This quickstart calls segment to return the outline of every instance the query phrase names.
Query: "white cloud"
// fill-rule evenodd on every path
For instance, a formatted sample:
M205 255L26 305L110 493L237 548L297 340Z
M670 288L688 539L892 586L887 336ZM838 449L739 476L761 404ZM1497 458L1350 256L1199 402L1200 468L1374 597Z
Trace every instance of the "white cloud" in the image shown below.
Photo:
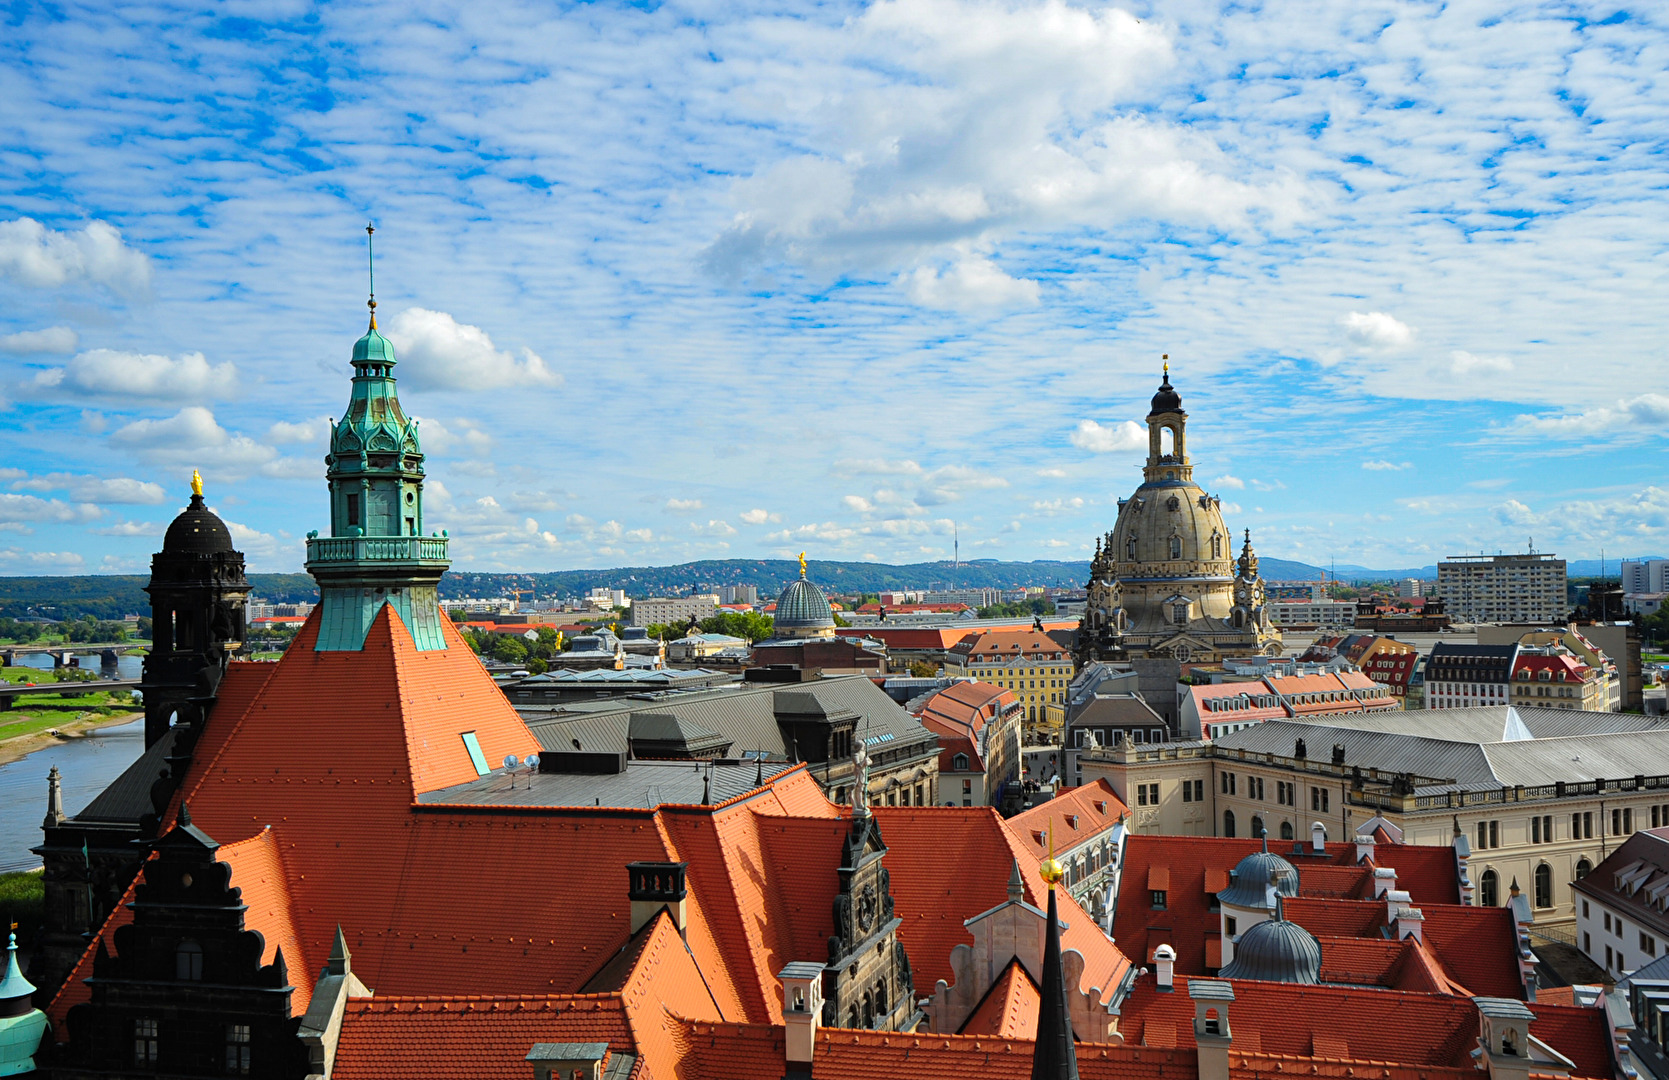
M1361 462L1361 468L1370 471L1400 471L1412 468L1412 462L1395 463L1387 460L1377 459L1371 459Z
M1059 513L1081 509L1085 504L1085 500L1078 497L1063 499L1033 501L1031 509L1036 512L1051 516Z
M499 350L485 331L476 326L460 323L448 314L412 306L393 318L385 333L396 346L399 363L396 373L416 388L459 391L495 390L512 387L559 386L563 381L534 351L523 347L520 360L507 351Z
M55 231L28 217L0 222L0 276L34 288L55 288L81 281L102 285L123 297L138 298L148 294L150 287L150 265L145 255L127 246L118 229L102 221L93 221L77 231Z
M1083 419L1070 436L1071 443L1078 448L1095 453L1126 452L1145 448L1148 442L1148 434L1140 425L1128 420L1106 427L1090 419Z
M1213 478L1212 483L1217 486L1226 489L1243 490L1246 486L1245 481L1235 476L1227 474Z
M229 432L217 422L212 412L200 406L188 406L171 417L159 420L143 419L128 424L109 435L110 444L150 463L202 469L212 488L217 473L234 480L257 470L263 471L275 465L278 457L277 451L246 436Z
M1504 434L1526 433L1538 436L1573 437L1590 437L1607 433L1660 432L1669 424L1669 396L1647 392L1630 399L1619 399L1615 406L1602 407L1577 413L1517 416Z
M155 483L122 477L105 478L65 473L51 473L18 481L12 485L14 489L46 492L53 491L66 491L77 501L102 505L126 504L137 505L158 505L167 501L163 487Z
M1376 349L1397 350L1406 348L1414 342L1415 330L1389 314L1376 312L1351 312L1341 320L1348 338L1357 345Z
M205 401L233 396L238 388L238 372L231 360L212 366L201 353L189 353L176 358L98 348L75 356L65 367L39 371L31 385L37 390L69 393L78 397L97 396L120 400Z
M95 534L116 537L158 537L164 534L164 525L159 522L124 521L93 530Z
M932 266L921 266L899 278L906 294L912 301L925 307L971 312L988 312L994 309L1035 306L1039 303L1040 287L1037 281L1011 277L988 258L962 257L943 272Z
M474 421L462 418L452 418L444 424L434 417L417 418L419 429L419 441L426 454L447 455L458 449L477 456L487 454L493 447L493 438Z
M1511 371L1514 366L1510 358L1503 356L1485 356L1477 355L1461 350L1455 350L1450 355L1450 368L1456 376L1463 376L1478 373L1487 374Z
M35 496L0 492L0 523L81 523L97 520L103 513L98 507L88 503L71 504L55 499L42 499Z
M1066 470L1057 467L1036 469L1036 475L1048 478L1065 478L1068 474Z
M33 331L26 331L0 336L0 352L17 355L46 354L69 354L75 351L79 343L79 337L73 329L59 326Z
M774 514L762 509L756 508L742 512L739 518L749 525L761 525L770 522L780 522L781 518L780 514Z
M868 513L874 510L874 506L869 500L857 495L845 495L842 502L849 508L860 513Z
M735 535L738 531L726 522L722 520L710 520L704 525L692 521L690 528L695 535L707 537L721 537Z
M328 436L329 426L329 418L319 417L313 419L295 423L283 421L274 422L269 428L267 434L267 441L276 445L317 443L322 445Z
M684 499L670 498L665 505L666 509L671 512L688 512L703 509L703 502L698 499Z
M48 572L74 573L82 569L86 563L84 557L78 553L67 551L26 551L16 548L0 549L0 571L25 574Z

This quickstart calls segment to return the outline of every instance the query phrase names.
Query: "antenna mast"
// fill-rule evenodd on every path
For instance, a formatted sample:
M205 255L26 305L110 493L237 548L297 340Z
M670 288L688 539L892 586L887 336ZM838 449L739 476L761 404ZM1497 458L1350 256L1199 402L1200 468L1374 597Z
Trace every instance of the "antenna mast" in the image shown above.
M377 306L374 296L374 259L373 242L374 226L369 222L366 227L367 237L368 277L369 290L368 305L370 313L370 329L376 329L375 312Z

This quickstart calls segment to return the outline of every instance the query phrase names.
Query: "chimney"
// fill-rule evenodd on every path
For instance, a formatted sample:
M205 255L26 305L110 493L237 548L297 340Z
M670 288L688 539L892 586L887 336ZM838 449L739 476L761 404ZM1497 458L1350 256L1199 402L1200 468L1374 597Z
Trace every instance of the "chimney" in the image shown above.
M1423 922L1423 914L1418 907L1404 906L1397 910L1394 920L1394 930L1396 939L1400 941L1412 937L1417 941L1423 942L1422 926Z
M1336 765L1342 765L1345 761L1345 748L1343 744L1334 744L1332 751L1332 763Z
M1154 956L1157 985L1157 989L1161 992L1172 992L1174 988L1174 967L1176 956L1174 949L1168 944L1161 944L1155 949Z
M1356 854L1356 859L1359 864L1373 857L1376 847L1376 841L1371 834L1359 834L1355 836Z
M630 933L634 935L652 920L663 909L668 910L682 936L686 931L686 915L685 908L687 863L634 862L627 864L629 878L630 922Z
M1298 759L1305 759L1307 756L1307 750L1305 740L1301 738L1296 740L1294 757Z
M787 965L779 974L783 989L783 1014L786 1031L785 1048L788 1080L810 1080L818 1025L823 1008L822 981L825 965L816 962L798 961Z
M1388 925L1394 925L1399 913L1402 908L1411 904L1411 895L1406 891L1394 889L1388 889L1384 895L1387 906L1386 919Z
M66 818L63 808L61 784L61 777L58 767L54 765L50 769L48 778L49 788L48 810L42 825L43 829L55 828L62 825Z
M1375 867L1374 872L1374 899L1381 899L1396 888L1396 870L1391 867Z
M539 1043L534 1045L525 1060L534 1064L534 1080L601 1080L603 1067L609 1053L609 1044L605 1042L593 1043Z
M1228 1006L1234 999L1233 985L1225 980L1191 979L1188 983L1189 993L1195 1004L1194 1032L1197 1050L1199 1080L1229 1080L1229 1052L1232 1046L1232 1033L1230 1028Z
M1514 999L1476 997L1472 999L1480 1014L1479 1053L1491 1080L1528 1080L1533 1063L1531 1058L1529 1024L1534 1020L1534 1014L1525 1003ZM1534 1064L1538 1072L1556 1072L1539 1062Z
M1312 824L1311 831L1311 848L1314 853L1320 854L1325 852L1326 830L1324 823L1317 821Z

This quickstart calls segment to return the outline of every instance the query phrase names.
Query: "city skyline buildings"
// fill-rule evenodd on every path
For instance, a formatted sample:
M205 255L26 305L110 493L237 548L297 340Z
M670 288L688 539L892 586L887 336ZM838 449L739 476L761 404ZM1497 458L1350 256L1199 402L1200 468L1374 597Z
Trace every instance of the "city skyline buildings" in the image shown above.
M145 28L27 14L1 50L14 109L0 143L0 453L0 574L139 570L195 465L256 571L299 570L323 446L364 290L361 225L377 220L384 320L431 457L430 520L451 533L459 569L548 569L791 554L900 563L951 557L960 530L970 558L1087 558L1142 458L1132 437L1164 351L1210 426L1193 449L1214 467L1202 478L1269 557L1390 567L1429 565L1452 553L1540 548L1573 560L1669 551L1669 496L1658 484L1668 400L1650 391L1664 333L1653 286L1665 236L1651 63L1626 49L1661 34L1650 18L1558 24L1390 6L1360 27L1340 5L1311 16L1237 12L1219 40L1216 8L896 3L728 16L687 7L471 18L252 12L240 21L176 14L177 64L134 61L119 43ZM1028 201L1025 178L1046 173L1079 185L1059 205ZM1009 177L993 166L1025 138L1045 148ZM875 102L915 86L916 120L886 114ZM950 39L942 25L979 26L974 45ZM888 142L941 163L877 153Z

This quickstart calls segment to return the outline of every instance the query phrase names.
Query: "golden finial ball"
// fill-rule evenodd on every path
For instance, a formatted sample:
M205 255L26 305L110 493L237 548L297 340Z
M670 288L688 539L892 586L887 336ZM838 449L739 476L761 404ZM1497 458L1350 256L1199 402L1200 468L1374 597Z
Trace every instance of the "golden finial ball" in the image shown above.
M1040 864L1039 869L1040 876L1052 887L1063 879L1066 871L1060 862L1050 855Z

